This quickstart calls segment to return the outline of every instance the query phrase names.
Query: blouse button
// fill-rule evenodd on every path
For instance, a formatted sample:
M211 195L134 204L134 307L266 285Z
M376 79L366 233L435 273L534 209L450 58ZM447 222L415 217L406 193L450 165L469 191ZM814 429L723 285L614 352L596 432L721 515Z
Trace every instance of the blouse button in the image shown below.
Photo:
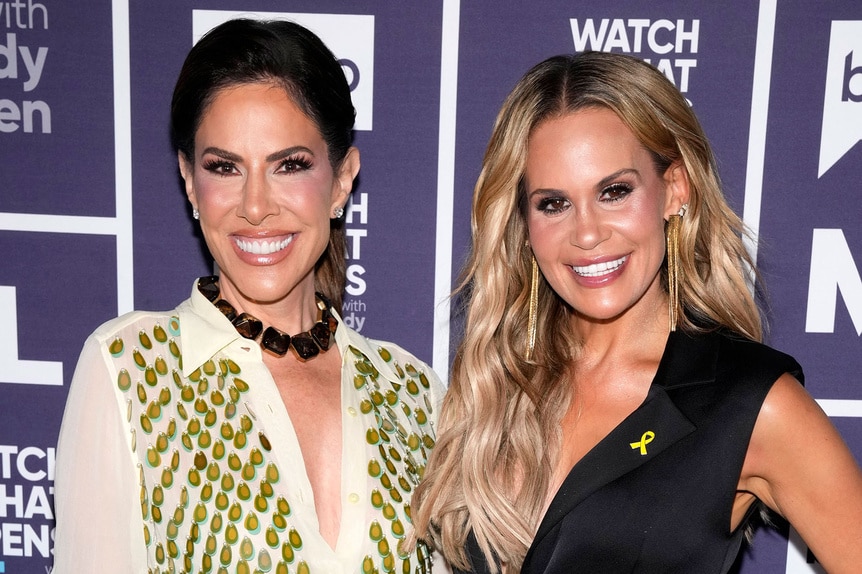
M358 494L356 493L350 493L348 497L349 502L355 504L359 502L360 498Z
M348 415L349 414L354 417L357 416L357 412L355 408L351 406L347 408Z

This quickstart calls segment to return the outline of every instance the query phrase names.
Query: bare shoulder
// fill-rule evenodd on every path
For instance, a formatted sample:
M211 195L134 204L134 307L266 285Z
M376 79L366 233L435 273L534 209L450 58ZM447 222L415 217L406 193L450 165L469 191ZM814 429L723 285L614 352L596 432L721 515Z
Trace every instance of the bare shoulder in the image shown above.
M775 383L765 399L756 422L740 479L740 490L749 491L792 523L829 572L851 572L862 562L862 473L853 455L825 413L793 376L784 373Z

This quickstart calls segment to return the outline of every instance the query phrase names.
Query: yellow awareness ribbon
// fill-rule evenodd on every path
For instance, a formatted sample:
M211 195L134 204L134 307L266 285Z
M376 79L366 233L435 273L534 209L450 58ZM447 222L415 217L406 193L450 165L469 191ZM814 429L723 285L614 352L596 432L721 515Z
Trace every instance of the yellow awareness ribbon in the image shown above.
M640 440L636 442L630 443L631 449L640 449L640 455L646 455L647 453L646 445L653 441L655 437L655 433L652 431L646 431L642 436Z

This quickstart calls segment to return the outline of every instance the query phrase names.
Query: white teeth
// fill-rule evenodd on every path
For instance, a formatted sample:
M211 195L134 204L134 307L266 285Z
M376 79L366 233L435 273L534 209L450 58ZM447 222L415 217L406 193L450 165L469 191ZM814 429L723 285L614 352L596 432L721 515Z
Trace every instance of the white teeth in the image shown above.
M586 266L572 266L572 268L578 275L586 277L596 277L611 273L623 264L627 260L627 255L616 260L612 261L603 262Z
M292 234L285 239L280 241L265 241L235 239L236 245L244 252L263 255L275 253L284 249L291 243L293 236Z

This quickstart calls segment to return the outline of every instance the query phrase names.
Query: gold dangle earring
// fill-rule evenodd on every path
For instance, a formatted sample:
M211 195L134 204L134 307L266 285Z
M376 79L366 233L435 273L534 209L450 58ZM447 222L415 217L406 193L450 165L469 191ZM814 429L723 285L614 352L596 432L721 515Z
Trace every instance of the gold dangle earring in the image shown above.
M538 275L538 266L534 255L531 254L531 264L532 268L528 323L528 335L526 359L530 360L534 350L537 331L538 284L539 280Z
M678 213L670 216L669 215L666 235L667 251L668 286L669 310L669 326L671 332L675 331L681 314L681 306L679 288L682 272L679 261L679 236L682 220L688 210L688 204L683 204Z

